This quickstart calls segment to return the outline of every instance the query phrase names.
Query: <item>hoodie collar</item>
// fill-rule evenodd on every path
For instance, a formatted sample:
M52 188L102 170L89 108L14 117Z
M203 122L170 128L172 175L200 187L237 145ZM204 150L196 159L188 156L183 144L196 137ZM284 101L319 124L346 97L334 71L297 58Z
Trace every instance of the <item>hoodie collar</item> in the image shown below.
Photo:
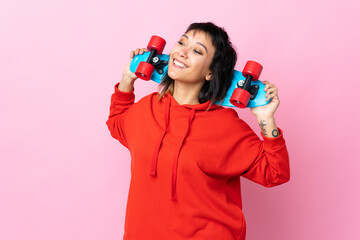
M194 119L197 112L200 111L204 111L214 109L220 107L215 104L211 104L210 100L204 103L194 105L188 104L181 105L175 100L171 94L168 93L164 95L162 100L164 103L164 118L165 128L162 133L155 147L152 161L150 171L151 176L155 177L157 172L157 167L158 155L164 138L168 130L169 126L170 106L175 107L181 107L189 109L188 119L186 124L186 129L185 133L181 138L181 140L178 145L175 149L176 149L173 155L168 157L173 158L172 170L171 191L171 200L174 201L176 200L175 194L176 192L177 172L179 156L182 148L187 137L190 131L191 125Z
M186 104L180 105L170 93L167 93L163 96L169 98L171 102L171 106L176 107L181 107L195 110L196 111L205 111L209 108L209 110L216 108L217 108L220 106L213 104L212 105L210 100L209 100L206 102L198 104L193 104L195 105L190 104ZM208 107L210 106L210 108Z

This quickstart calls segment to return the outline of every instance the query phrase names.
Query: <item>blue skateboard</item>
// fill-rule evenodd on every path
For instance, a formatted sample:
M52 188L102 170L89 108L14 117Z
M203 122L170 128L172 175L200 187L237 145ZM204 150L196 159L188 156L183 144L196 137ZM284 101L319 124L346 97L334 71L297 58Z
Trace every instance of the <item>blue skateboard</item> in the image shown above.
M268 104L270 100L266 101L266 98L264 89L265 85L260 81L258 79L262 71L262 67L259 63L252 61L248 61L245 66L243 72L234 70L232 83L223 101L216 102L216 104L229 107L251 108ZM143 80L152 80L158 83L160 83L163 77L167 74L169 59L169 55L163 54L161 53L165 46L166 41L160 37L156 36L152 36L147 48L151 52L146 52L141 55L136 55L133 59L130 66L130 70Z

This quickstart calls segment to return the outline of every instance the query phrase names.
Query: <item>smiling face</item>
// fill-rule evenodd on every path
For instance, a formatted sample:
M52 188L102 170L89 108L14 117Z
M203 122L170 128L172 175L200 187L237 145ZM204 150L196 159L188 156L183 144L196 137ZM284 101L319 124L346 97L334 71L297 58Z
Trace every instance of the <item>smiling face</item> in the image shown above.
M212 44L211 37L203 31L198 31L192 30L182 35L177 44L173 48L170 54L169 65L168 70L168 74L173 80L186 83L193 84L203 84L207 79L207 81L211 80L211 72L209 68L214 56L215 52L215 48Z

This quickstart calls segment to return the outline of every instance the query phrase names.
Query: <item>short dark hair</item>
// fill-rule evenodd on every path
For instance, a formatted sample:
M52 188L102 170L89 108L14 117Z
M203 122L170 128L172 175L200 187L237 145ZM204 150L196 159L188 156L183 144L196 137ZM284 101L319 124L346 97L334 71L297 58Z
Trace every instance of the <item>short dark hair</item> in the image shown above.
M211 22L207 22L205 23L193 23L187 28L186 33L192 30L205 32L211 37L213 46L215 47L215 53L210 68L212 75L211 80L205 82L200 91L198 102L203 103L209 100L213 103L224 99L229 88L230 88L233 75L233 71L237 60L237 55L226 31L222 28L217 26ZM174 81L166 74L160 83L163 87L160 95L160 99L166 92L171 92L172 94Z

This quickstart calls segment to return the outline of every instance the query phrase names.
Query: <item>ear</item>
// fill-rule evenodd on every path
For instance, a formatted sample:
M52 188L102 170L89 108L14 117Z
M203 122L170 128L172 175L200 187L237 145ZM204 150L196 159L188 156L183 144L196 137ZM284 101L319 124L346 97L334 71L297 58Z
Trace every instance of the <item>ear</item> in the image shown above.
M205 77L206 82L207 81L210 81L212 77L212 73L210 71Z

